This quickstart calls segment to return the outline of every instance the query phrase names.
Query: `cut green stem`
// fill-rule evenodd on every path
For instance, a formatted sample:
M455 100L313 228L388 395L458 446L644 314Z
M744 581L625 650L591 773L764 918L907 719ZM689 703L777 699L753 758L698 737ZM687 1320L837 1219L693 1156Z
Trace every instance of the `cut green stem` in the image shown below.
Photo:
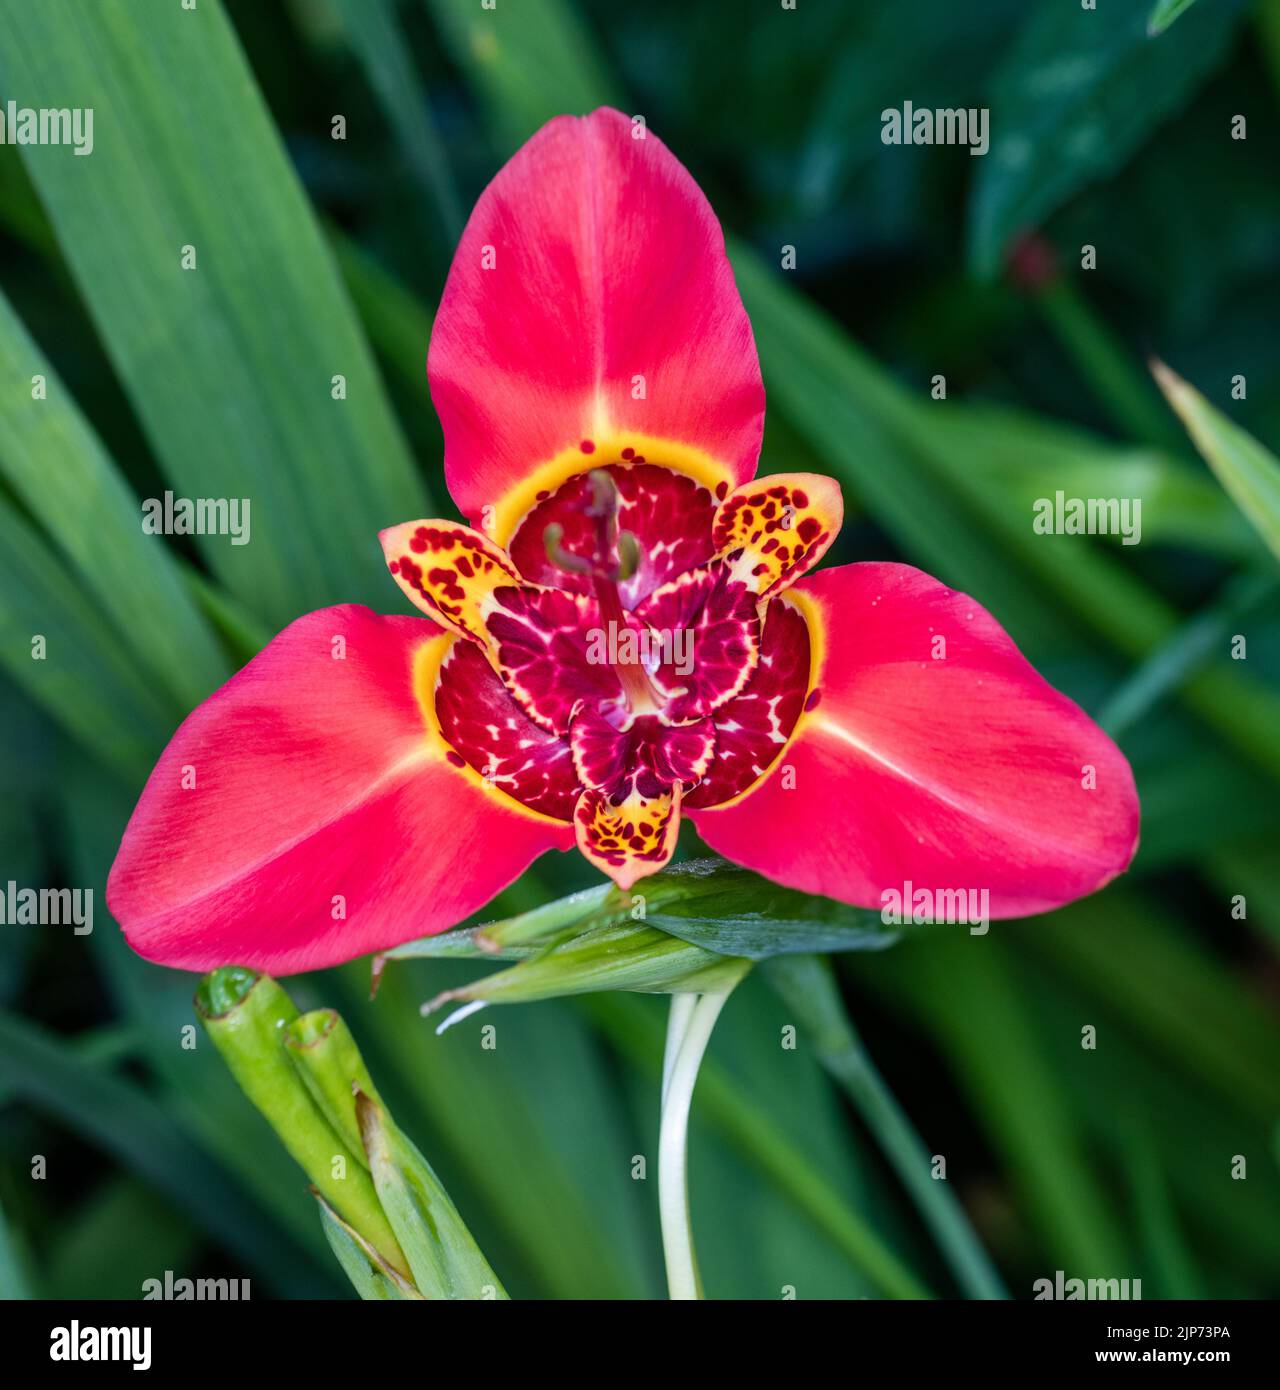
M659 1200L661 1225L670 1299L675 1300L699 1300L703 1295L692 1238L687 1178L687 1137L690 1106L699 1068L714 1025L728 996L727 992L699 995L673 994L665 1056L659 1148Z

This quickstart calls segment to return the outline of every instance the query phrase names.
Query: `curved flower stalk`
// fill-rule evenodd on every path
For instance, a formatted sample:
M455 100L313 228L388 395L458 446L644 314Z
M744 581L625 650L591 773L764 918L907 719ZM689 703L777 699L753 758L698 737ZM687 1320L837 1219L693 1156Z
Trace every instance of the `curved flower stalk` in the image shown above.
M644 126L604 110L551 122L514 156L480 198L461 240L436 322L427 369L446 438L446 482L470 523L411 519L382 532L387 567L418 618L338 606L301 617L182 724L142 793L109 880L109 903L137 952L168 965L202 969L231 960L280 973L324 966L445 929L481 906L545 850L576 848L625 890L667 863L686 815L715 850L785 885L870 907L890 888L986 890L992 917L1042 912L1095 890L1128 865L1135 847L1139 807L1124 756L1078 707L1044 682L980 605L907 565L861 563L810 574L837 536L843 508L837 484L816 474L781 474L755 480L765 401L754 343L713 212L690 175Z

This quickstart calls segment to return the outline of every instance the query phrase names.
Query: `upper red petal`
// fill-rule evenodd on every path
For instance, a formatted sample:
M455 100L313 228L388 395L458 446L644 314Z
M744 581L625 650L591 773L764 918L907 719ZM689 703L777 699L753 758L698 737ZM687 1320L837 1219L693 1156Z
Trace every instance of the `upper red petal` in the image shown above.
M451 761L441 741L430 737L414 687L414 667L423 652L453 641L420 617L381 617L360 606L342 606L311 613L293 623L181 725L153 772L130 821L108 882L108 903L135 951L162 964L202 970L233 962L281 974L323 967L450 927L490 899L544 850L573 844L572 828L526 810Z
M612 431L677 440L718 460L738 483L753 476L760 447L765 399L753 336L729 266L719 223L697 183L655 135L614 110L602 109L584 118L564 116L549 122L514 155L480 197L459 244L433 331L428 364L433 398L444 428L446 478L455 502L478 525L484 509L561 452Z
M994 619L975 602L908 565L867 563L835 568L804 579L792 591L809 621L814 650L812 689L790 744L760 783L721 807L691 811L705 840L720 853L791 887L877 908L886 889L988 889L991 915L1004 918L1047 910L1096 890L1128 866L1137 845L1139 806L1130 767L1120 750L1080 708L1041 678Z

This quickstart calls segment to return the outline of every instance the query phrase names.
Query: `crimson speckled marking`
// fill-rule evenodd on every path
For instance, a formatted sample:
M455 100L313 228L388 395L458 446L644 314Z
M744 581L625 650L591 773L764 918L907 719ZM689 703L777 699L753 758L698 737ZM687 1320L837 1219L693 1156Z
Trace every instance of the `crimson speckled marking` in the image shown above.
M687 476L647 461L624 445L617 461L607 466L619 496L618 527L636 536L642 561L635 575L618 586L625 606L632 607L658 587L687 570L706 563L714 553L711 534L716 502L709 491ZM591 586L589 577L556 569L547 559L543 532L554 522L563 527L562 549L585 560L593 557L594 529L586 513L589 490L587 473L574 475L537 505L517 529L509 546L512 561L527 581L588 593Z
M494 785L532 809L562 820L570 820L580 789L569 746L564 740L544 731L523 713L477 647L462 640L454 644L440 669L434 704L442 735L454 750L449 761L470 766Z
M582 785L600 790L610 797L624 797L634 785L645 797L656 797L677 783L692 788L707 773L715 751L715 730L709 719L677 727L668 726L652 715L635 717L625 729L618 726L618 715L612 710L609 716L588 708L575 720L570 737L575 767Z
M745 690L714 713L716 756L704 779L684 800L691 807L714 806L746 789L769 767L787 742L805 705L810 666L810 644L807 624L798 611L784 602L770 602L763 628L759 661Z
M703 718L745 688L757 663L760 627L758 597L733 575L723 562L685 573L653 593L637 607L636 616L657 633L688 632L694 668L683 674L670 645L652 674L656 685L669 697L663 714L673 724Z
M808 641L802 617L769 597L823 549L825 531L807 543L820 511L839 515L839 495L817 480L811 497L798 474L714 498L708 490L623 448L623 457L605 466L611 485L582 473L540 501L515 535L521 566L480 533L447 522L412 522L382 535L390 567L409 596L462 636L441 667L435 698L449 765L471 768L530 809L573 823L579 849L624 886L664 864L675 846L682 800L693 807L720 803L753 783L789 738L808 692ZM588 567L587 574L549 564L542 533L553 520L563 528L559 548ZM626 581L618 577L617 534L628 528L640 539L641 563ZM623 652L617 635L627 630L647 640ZM771 527L787 535L787 545L775 544ZM599 453L594 441L583 440L583 452Z
M503 679L528 716L549 732L566 735L577 710L620 699L621 691L616 674L610 666L589 661L589 632L601 624L595 600L556 589L504 587L495 591L486 624Z

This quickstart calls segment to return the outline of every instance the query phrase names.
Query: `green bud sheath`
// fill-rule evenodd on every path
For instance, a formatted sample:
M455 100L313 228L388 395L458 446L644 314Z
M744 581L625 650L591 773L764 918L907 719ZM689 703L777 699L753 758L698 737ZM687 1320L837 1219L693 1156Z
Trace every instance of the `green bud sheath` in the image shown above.
M748 969L751 962L705 950L655 928L630 921L597 926L506 969L459 989L444 992L423 1008L428 1013L446 1003L516 1003L609 990L661 993L670 992L718 993L731 989Z
M320 1112L363 1166L368 1167L355 1109L355 1088L380 1102L378 1094L348 1027L335 1010L326 1008L305 1013L283 1026L283 1040L287 1056L295 1068Z
M274 979L240 967L224 967L203 978L196 992L194 1005L211 1038L242 1090L269 1122L284 1145L331 1207L399 1272L408 1276L409 1266L380 1205L358 1145L354 1152L317 1106L283 1046L283 1030L300 1017L296 1007Z
M395 1125L379 1102L360 1091L355 1094L355 1113L379 1197L406 1254L418 1290L428 1299L505 1300L507 1295L428 1161Z

